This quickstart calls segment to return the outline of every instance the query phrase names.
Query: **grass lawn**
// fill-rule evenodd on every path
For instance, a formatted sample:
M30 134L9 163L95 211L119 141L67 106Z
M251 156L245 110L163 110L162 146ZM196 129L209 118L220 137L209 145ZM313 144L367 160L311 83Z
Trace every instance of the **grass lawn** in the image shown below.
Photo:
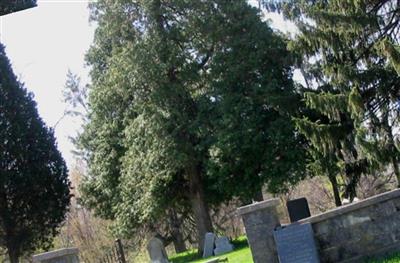
M385 259L377 260L371 260L367 262L370 263L400 263L400 253L398 253L391 256L389 256Z
M250 249L248 245L247 240L245 236L244 236L232 241L235 248L235 250L229 253L218 256L220 259L227 258L229 263L253 263ZM217 257L211 257L203 259L197 255L197 250L190 250L185 252L175 255L169 258L171 263L203 263L207 261ZM389 256L385 259L373 260L369 260L365 263L400 263L400 252Z
M235 248L235 250L229 253L218 256L220 258L227 258L229 263L253 263L253 262L250 250L248 246L247 240L244 236L232 241ZM173 263L202 263L217 257L211 257L203 259L197 255L197 250L191 250L183 253L178 254L171 257L168 259Z

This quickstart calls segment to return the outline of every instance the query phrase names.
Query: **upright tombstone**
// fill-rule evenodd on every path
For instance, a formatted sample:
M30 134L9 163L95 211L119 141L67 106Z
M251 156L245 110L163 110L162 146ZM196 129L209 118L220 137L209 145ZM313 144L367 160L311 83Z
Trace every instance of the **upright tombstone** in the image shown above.
M34 255L32 259L34 263L79 263L79 259L78 255L79 251L77 248L63 248L65 249L61 249L36 255Z
M300 199L289 200L287 203L287 207L289 214L290 220L292 223L311 216L311 215L307 200L306 198L298 198Z
M274 229L280 225L277 207L280 203L279 199L275 198L245 206L238 208L238 212L241 216L244 224L254 263L278 263L278 258L273 233Z
M167 253L166 254L164 243L159 238L155 237L153 237L149 242L147 246L147 248L149 255L151 263L169 263Z
M278 253L279 261L281 263L320 263L319 259L315 241L314 238L314 233L312 227L310 223L301 224L295 223L285 227L281 227L277 228L274 232L274 236Z
M217 256L226 253L231 252L234 248L232 244L230 243L229 239L225 236L221 237L217 237L215 240L215 244L214 255Z
M216 237L214 233L209 232L205 234L204 244L203 257L204 258L208 257L213 256L214 247L215 243L215 239Z

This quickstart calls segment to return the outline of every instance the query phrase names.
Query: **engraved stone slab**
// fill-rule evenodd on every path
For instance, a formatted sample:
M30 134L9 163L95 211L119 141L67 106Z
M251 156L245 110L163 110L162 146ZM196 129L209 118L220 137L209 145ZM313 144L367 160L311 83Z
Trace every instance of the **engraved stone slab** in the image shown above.
M287 207L289 214L290 220L292 223L311 216L310 211L307 200L306 198L298 198L300 199L289 200L287 203Z
M203 258L204 258L208 257L213 256L214 246L215 238L215 234L210 232L205 234L204 245Z
M311 224L307 223L305 224L292 224L274 231L274 237L276 244L279 259L280 263L320 263L319 259L313 232Z
M221 237L216 238L215 243L214 255L217 256L225 253L230 252L234 249L233 245L230 243L229 239L225 236Z

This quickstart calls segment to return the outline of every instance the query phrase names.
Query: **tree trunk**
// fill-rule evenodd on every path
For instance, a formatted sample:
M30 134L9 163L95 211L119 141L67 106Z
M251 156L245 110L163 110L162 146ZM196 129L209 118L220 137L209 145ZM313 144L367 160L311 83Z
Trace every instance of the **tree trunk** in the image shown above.
M334 197L335 201L335 205L338 207L342 205L339 191L338 186L337 180L335 175L329 175L329 179L331 183L333 190Z
M260 189L257 190L253 195L253 201L258 201L256 202L262 201L264 200L261 186Z
M394 172L395 175L397 180L397 187L400 188L400 170L399 165L396 159L397 158L392 157L391 159Z
M198 248L199 254L202 254L204 247L204 243L205 233L213 231L212 224L207 205L204 198L204 193L202 181L201 174L198 167L192 166L187 171L189 179L189 196L196 225L197 232L198 236L197 238L198 242Z
M185 242L182 234L180 230L179 232L173 233L173 242L176 254L177 253L181 253L187 250Z
M389 138L389 144L391 155L392 155L390 159L391 163L393 167L393 170L397 180L397 187L400 188L400 171L399 164L396 157L393 155L396 153L396 149L394 139L392 134L390 130L389 129L391 128L387 128L387 134Z
M391 156L390 160L393 167L393 170L397 180L397 187L400 188L400 170L398 160L396 157L397 149L396 149L394 137L392 131L388 118L389 115L386 111L384 122L384 127L386 134L388 137L388 142Z
M171 233L172 241L174 245L176 253L180 253L186 251L187 249L185 243L185 242L181 229L182 222L182 218L179 218L179 217L175 210L172 209L171 214L170 212L171 226Z
M17 253L12 249L8 249L8 253L10 261L10 263L19 263L19 257Z

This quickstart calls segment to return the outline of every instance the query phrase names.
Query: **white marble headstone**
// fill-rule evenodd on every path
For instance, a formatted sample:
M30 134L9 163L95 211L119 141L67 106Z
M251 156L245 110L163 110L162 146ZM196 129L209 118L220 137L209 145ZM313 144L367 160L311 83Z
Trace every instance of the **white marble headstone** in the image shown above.
M215 243L214 255L218 256L219 255L230 252L234 249L233 245L230 243L229 239L225 236L221 237L216 238Z
M169 263L167 254L163 243L159 238L155 237L153 237L149 242L147 246L147 248L149 255L151 263Z

